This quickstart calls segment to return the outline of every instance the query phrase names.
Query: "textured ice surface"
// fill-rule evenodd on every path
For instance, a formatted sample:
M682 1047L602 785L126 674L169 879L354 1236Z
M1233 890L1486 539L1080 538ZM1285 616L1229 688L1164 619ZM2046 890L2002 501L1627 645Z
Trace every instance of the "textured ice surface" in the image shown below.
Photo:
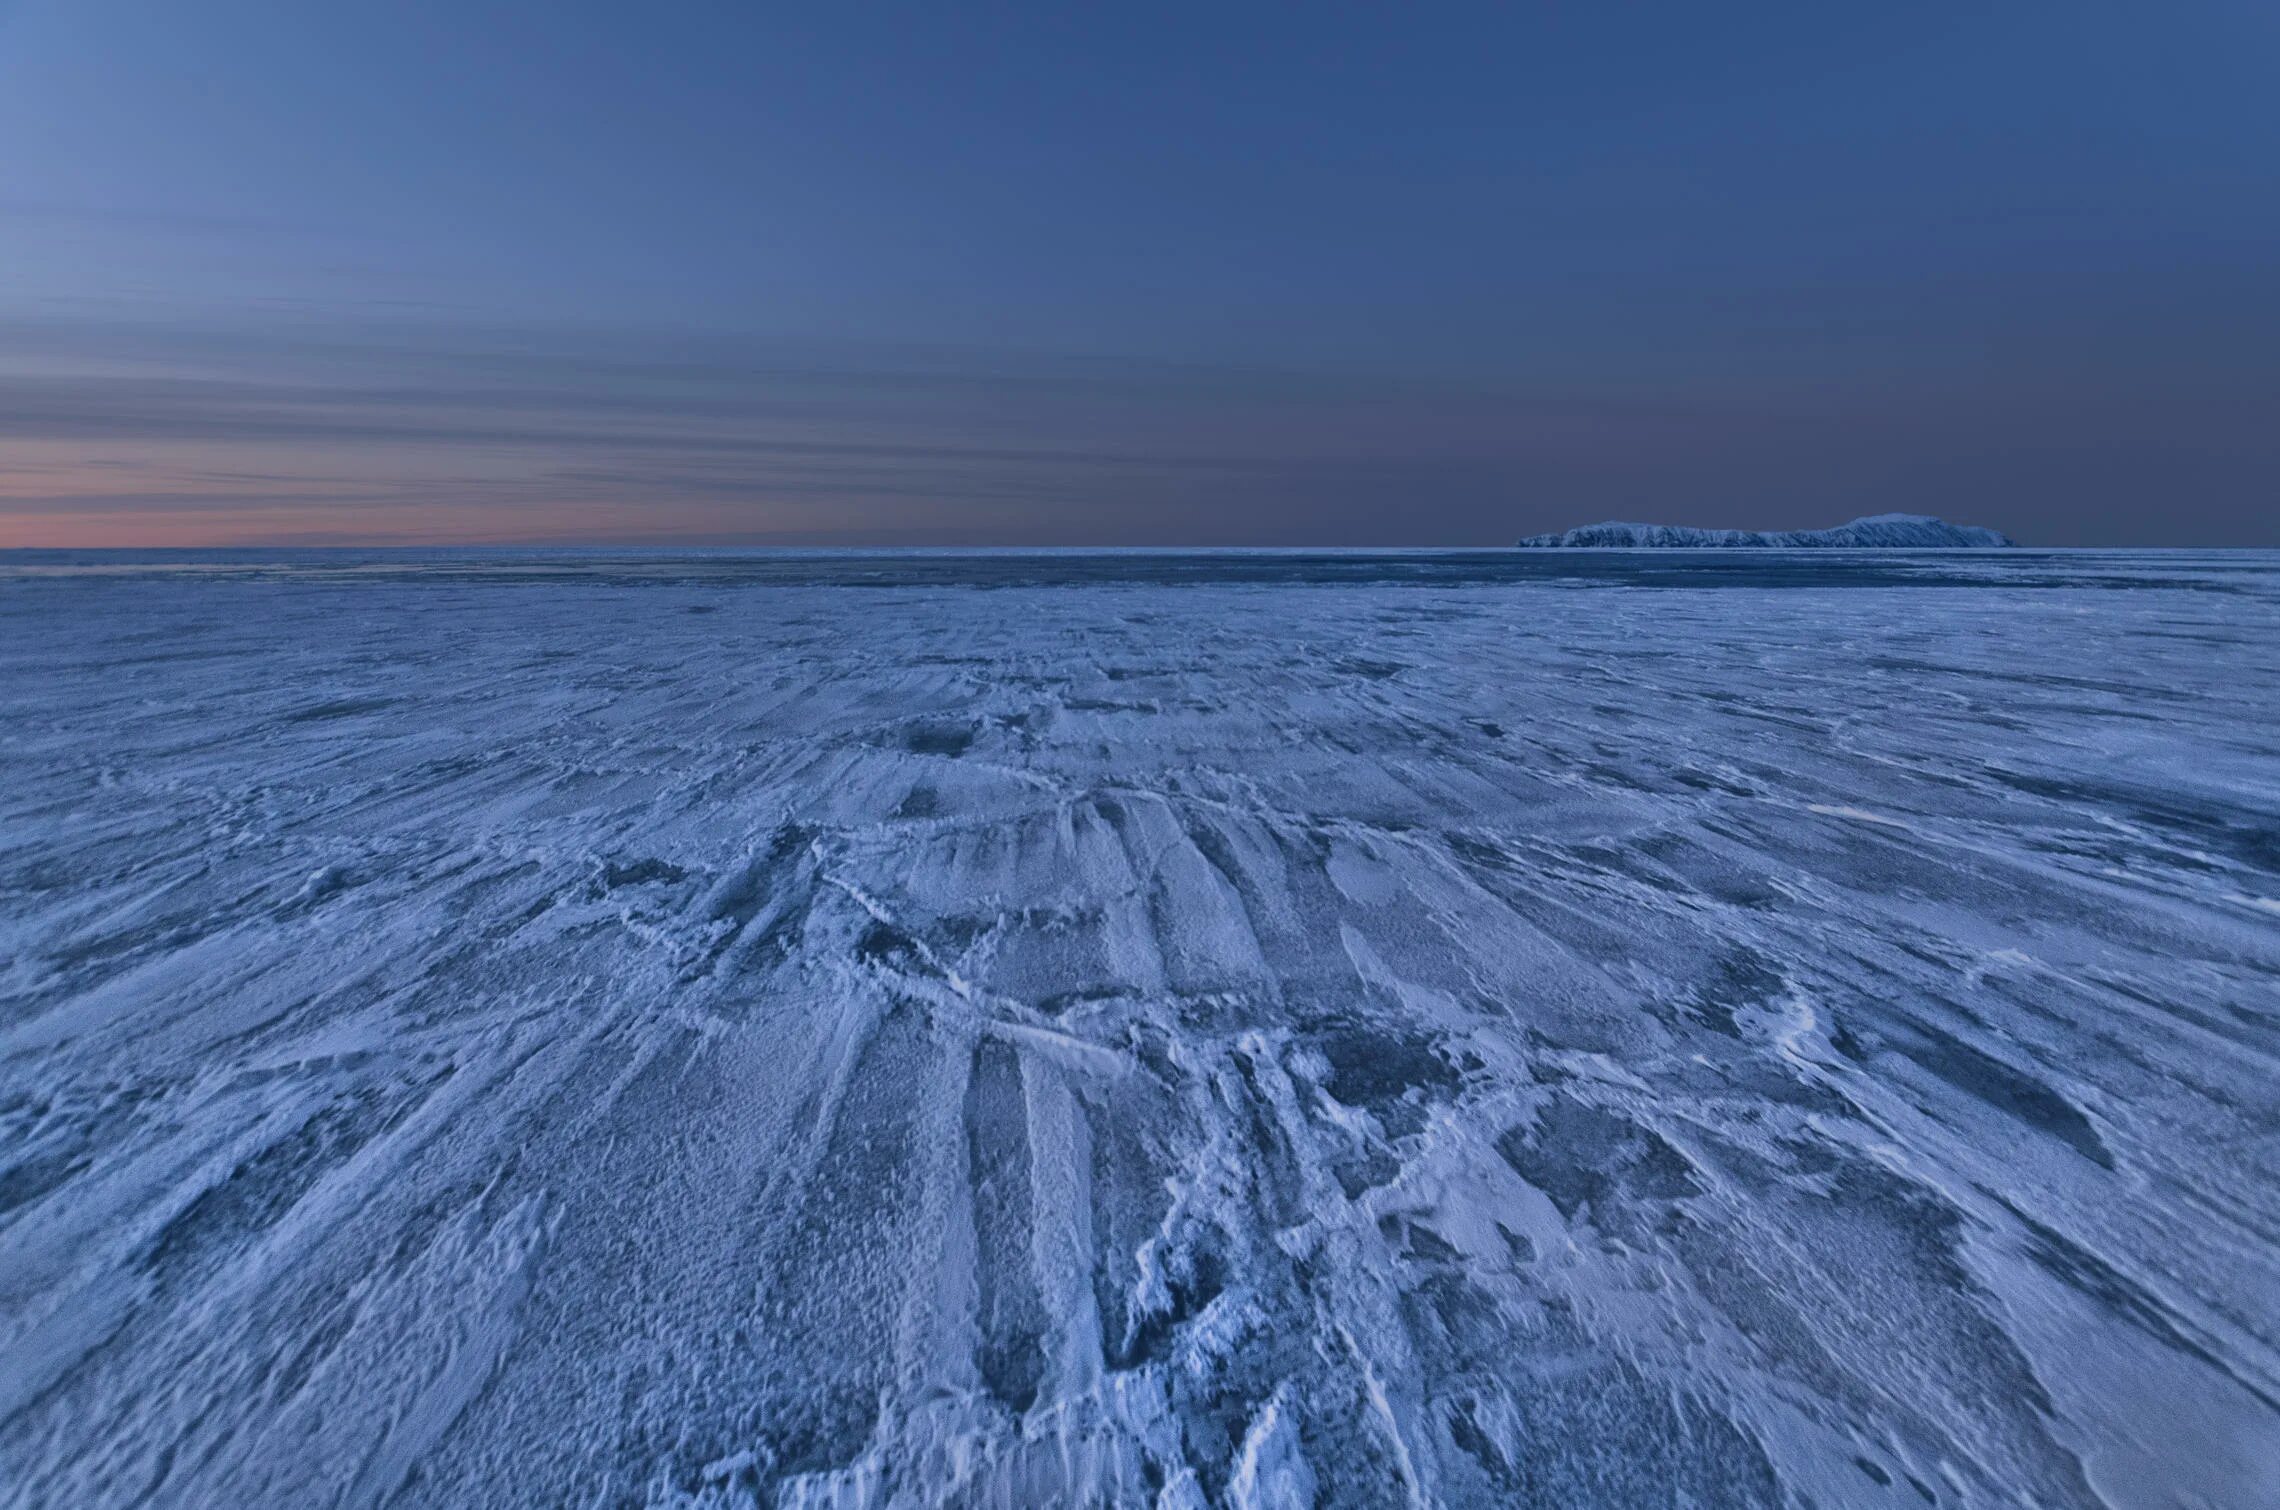
M2014 542L1998 531L1976 526L1955 526L1933 516L1891 513L1863 517L1833 528L1791 531L1762 531L1610 522L1525 538L1518 543L1524 547L1609 548L1878 548L1983 548L2012 546Z
M0 563L0 1503L16 1506L773 1504L2271 1506L2280 1472L2280 561L2252 556L1651 559L1513 553L1400 557L864 557Z

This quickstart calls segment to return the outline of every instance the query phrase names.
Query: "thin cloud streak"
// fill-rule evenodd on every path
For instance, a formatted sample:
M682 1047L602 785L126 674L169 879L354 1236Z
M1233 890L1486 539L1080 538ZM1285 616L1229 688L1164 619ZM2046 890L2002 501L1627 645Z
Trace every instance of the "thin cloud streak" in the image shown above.
M1811 525L1888 507L1956 514L2054 544L2078 540L2069 500L2195 480L2179 449L2242 474L2280 477L2280 445L2256 419L2255 393L2068 373L1970 391L1835 377L1555 390L1540 382L1288 371L1046 354L784 342L678 333L468 325L359 312L229 326L57 316L7 322L0 366L0 545L73 545L145 531L150 544L302 537L397 541L442 528L453 539L911 540L944 543L1487 543L1609 515L1711 517L1771 526Z

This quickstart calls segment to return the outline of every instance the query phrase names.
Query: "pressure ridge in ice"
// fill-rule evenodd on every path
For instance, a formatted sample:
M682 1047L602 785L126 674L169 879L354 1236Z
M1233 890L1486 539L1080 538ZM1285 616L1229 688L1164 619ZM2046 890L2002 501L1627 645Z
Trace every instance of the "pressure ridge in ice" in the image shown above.
M2271 557L1955 557L1940 565L1665 562L1482 558L373 560L0 570L0 1505L2267 1506L2280 1476L2280 756L2280 582Z

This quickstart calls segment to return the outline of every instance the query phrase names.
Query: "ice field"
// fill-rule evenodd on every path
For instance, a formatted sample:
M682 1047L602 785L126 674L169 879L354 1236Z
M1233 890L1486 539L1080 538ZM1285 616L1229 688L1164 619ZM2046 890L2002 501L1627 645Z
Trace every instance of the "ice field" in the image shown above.
M0 557L0 1506L763 1505L2268 1507L2280 1503L2280 556L1501 552L1412 556Z

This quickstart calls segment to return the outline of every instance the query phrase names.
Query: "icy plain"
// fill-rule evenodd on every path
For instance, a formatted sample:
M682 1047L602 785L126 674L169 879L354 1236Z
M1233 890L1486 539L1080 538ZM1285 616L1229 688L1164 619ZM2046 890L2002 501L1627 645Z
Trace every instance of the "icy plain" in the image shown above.
M0 1502L10 1506L769 1505L2264 1507L2280 1501L2280 563L2253 555L1664 556L1518 553L1391 556L0 558Z

